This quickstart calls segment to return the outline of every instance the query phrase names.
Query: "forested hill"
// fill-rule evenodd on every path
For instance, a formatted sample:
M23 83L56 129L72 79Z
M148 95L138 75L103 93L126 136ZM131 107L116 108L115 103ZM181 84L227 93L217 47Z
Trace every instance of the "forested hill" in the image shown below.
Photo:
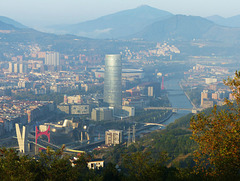
M177 161L183 168L190 164L193 164L192 157L192 153L196 148L196 143L192 140L190 138L192 132L189 130L190 124L190 120L193 114L189 114L175 121L175 122L167 126L167 128L163 130L158 130L144 136L139 140L135 143L131 144L128 148L126 145L118 145L110 149L111 150L96 151L95 154L100 155L104 155L104 157L107 161L119 164L122 162L122 155L136 152L140 151L141 152L149 152L153 158L157 158L160 152L167 152L169 157L168 164L172 164L172 163Z

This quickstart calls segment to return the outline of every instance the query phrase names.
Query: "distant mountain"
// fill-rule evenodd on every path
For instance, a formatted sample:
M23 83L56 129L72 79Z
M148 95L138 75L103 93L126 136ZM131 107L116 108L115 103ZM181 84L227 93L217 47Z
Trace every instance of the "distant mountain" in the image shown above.
M167 16L160 16L158 10L147 6L143 6L133 10L129 10L103 17L93 21L85 22L87 24L93 22L106 22L101 27L106 27L111 21L114 28L110 31L112 35L124 38L129 40L133 38L143 39L147 41L152 41L151 44L155 44L154 42L159 41L180 40L174 42L181 51L182 52L187 52L187 54L194 54L199 55L203 54L208 55L214 53L216 54L220 52L223 55L239 54L238 48L240 44L240 28L235 28L217 25L213 22L201 17L180 15L163 14ZM75 52L87 54L92 54L92 50L97 54L101 55L109 53L118 53L121 51L121 47L132 47L133 51L137 46L142 48L146 45L144 41L126 41L93 39L81 37L74 35L58 35L49 33L45 33L28 28L17 28L14 26L0 21L0 55L7 52L21 52L18 54L22 54L26 51L29 51L28 46L21 46L36 44L40 47L42 51L46 51L53 50L68 54ZM119 14L124 14L125 19L130 12L129 20L134 19L134 22L124 22ZM103 33L101 37L110 37ZM159 16L157 19L153 13L153 12ZM150 19L152 21L146 22L146 19ZM93 23L92 28L97 27ZM136 11L135 16L131 13ZM133 29L137 26L139 27L137 29ZM91 28L89 24L87 28ZM106 20L108 16L109 21ZM131 26L135 23L134 27Z
M0 22L0 30L14 30L19 29L14 26L6 23L5 23L1 21Z
M227 18L228 22L227 26L228 25L231 27L240 27L240 15L237 15L229 18Z
M223 17L218 15L215 15L211 16L205 18L219 25L224 25L224 23L226 20L227 19Z
M232 17L226 18L216 15L212 16L207 17L207 19L219 25L230 27L240 27L240 15L237 15Z
M195 16L175 15L176 16L171 16L170 18L156 22L150 25L143 30L141 32L134 35L131 37L138 38L142 38L148 40L155 41L153 40L159 41L172 39L183 40L190 40L202 38L203 34L204 34L212 28L215 24L212 22L203 18Z
M176 40L183 41L202 40L206 42L210 41L224 45L235 45L240 43L240 28L234 28L222 26L218 25L213 22L201 17L196 16L176 15L167 19L153 23L140 32L127 38L134 38L143 39L149 41L155 41Z
M60 26L50 27L57 31L57 32L73 34L83 36L94 38L117 38L122 37L136 33L143 29L145 27L151 24L156 21L162 20L173 16L171 13L154 8L145 5L137 8L118 12L113 14L104 16L97 19L80 23L73 25L64 26Z
M14 20L4 16L0 16L0 21L7 24L11 25L17 28L27 28L27 27L18 22Z

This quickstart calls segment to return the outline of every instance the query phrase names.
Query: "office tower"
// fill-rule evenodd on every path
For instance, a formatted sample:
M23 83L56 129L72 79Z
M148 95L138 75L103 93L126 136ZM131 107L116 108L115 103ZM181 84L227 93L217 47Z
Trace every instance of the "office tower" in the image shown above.
M105 65L104 84L104 102L108 103L110 107L114 107L114 112L116 113L120 111L121 110L122 102L122 70L121 55L117 54L111 54L105 56Z
M57 52L48 52L47 54L46 52L45 60L45 64L48 65L59 66L60 64L59 53Z

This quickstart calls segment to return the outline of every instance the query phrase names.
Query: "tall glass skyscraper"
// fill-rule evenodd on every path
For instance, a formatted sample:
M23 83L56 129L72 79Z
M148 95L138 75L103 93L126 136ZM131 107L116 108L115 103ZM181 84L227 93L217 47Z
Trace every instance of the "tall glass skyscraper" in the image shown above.
M117 54L109 54L105 56L105 64L104 83L104 102L108 103L109 105L110 106L115 108L115 113L119 112L121 110L122 104L122 68L121 55Z

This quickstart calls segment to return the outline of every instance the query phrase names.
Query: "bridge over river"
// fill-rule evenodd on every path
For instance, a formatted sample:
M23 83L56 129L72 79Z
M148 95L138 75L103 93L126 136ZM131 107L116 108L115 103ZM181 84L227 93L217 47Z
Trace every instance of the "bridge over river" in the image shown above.
M203 110L202 108L184 108L170 107L148 107L143 109L146 111L151 110L172 110L173 112L177 112L178 110L182 110L189 111L193 113L195 113L199 112Z

